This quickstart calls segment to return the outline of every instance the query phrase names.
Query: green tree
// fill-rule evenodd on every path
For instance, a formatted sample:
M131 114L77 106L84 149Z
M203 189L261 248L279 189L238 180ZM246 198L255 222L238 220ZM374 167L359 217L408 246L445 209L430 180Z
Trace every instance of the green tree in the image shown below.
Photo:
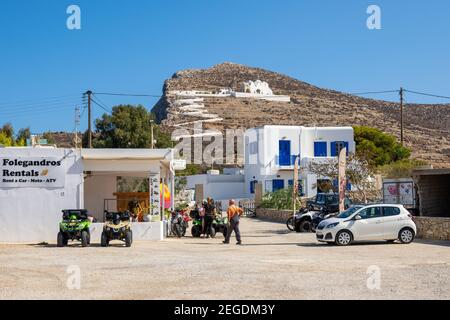
M31 136L31 131L29 127L25 128L23 128L19 130L17 136L16 141L17 139L17 144L21 146L26 146L26 142Z
M13 146L13 142L11 138L12 137L8 137L7 133L4 132L0 130L0 145L3 146L8 147Z
M51 145L54 144L56 144L56 142L52 133L50 132L45 132L42 136L43 139L47 140L47 143Z
M95 122L96 131L93 138L93 148L149 148L151 145L151 127L150 120L154 120L154 115L141 105L136 106L130 105L121 105L113 107L112 115L105 114ZM159 125L153 124L154 138L156 141L155 148L168 148L172 147L171 139L169 135L161 131ZM83 138L84 145L87 145L87 135L86 132Z
M377 129L364 126L356 126L354 128L356 147L356 151L359 157L367 160L370 165L381 166L405 159L409 158L411 154L411 150L399 144L394 136L385 133Z

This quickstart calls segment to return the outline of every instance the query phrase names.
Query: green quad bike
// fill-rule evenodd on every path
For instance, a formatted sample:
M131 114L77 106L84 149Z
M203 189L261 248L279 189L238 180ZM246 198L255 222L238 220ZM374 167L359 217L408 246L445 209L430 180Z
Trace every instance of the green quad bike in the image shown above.
M107 247L112 240L119 240L124 242L127 247L131 247L133 240L133 236L131 228L131 216L128 211L124 212L111 212L105 211L105 222L103 230L101 237L101 247Z
M74 241L81 241L82 247L87 247L90 243L90 229L91 221L88 219L87 210L63 210L63 216L62 221L60 224L60 230L57 236L57 247L62 247L67 246L69 240Z
M217 233L221 233L226 237L228 227L228 223L227 218L223 218L221 214L217 214L214 219L212 225L212 229L211 227L210 234L211 238L215 237ZM194 238L198 238L204 233L203 231L202 220L200 216L194 212L195 213L190 215L193 220L193 225L191 229L191 233Z

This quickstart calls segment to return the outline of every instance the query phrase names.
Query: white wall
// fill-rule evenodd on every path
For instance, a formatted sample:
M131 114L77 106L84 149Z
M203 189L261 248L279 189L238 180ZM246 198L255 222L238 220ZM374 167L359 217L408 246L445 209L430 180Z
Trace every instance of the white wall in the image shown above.
M285 186L288 186L288 180L293 180L293 166L282 168L277 164L277 159L279 151L279 140L287 140L291 141L291 155L299 155L302 161L302 165L310 161L320 161L325 158L314 158L314 142L319 141L323 141L327 142L327 151L329 158L331 155L331 142L336 141L349 141L349 152L354 154L356 147L354 140L354 135L353 128L349 127L312 127L290 126L263 126L265 127L250 129L245 132L245 188L247 197L252 197L249 192L250 186L250 182L256 180L263 183L264 189L266 180L282 179L285 180ZM301 179L305 181L305 192L307 196L314 196L317 191L314 187L316 183L316 176L303 171ZM250 154L251 143L258 142L258 154Z
M64 162L66 172L65 183L65 188L61 189L41 188L0 188L0 242L33 242L50 241L55 242L58 231L63 209L80 209L83 203L83 171L81 159L75 151L68 149L30 148L0 148L0 157L60 157L61 159L65 157Z
M195 185L200 184L204 185L204 198L210 197L217 201L222 200L227 200L231 199L244 198L245 190L244 175L217 175L205 174L203 175L196 175L187 177L187 182L186 189L195 189Z
M84 185L85 197L84 208L88 210L89 214L96 218L101 222L103 221L104 205L104 199L111 199L115 198L114 194L117 189L117 179L116 175L96 175L85 178ZM117 204L114 200L110 205L115 205ZM111 210L115 210L115 208L108 208Z

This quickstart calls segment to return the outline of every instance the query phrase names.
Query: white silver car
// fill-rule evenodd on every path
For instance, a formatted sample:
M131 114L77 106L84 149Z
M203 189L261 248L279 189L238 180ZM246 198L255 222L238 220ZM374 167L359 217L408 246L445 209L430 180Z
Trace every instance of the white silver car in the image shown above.
M401 205L391 205L383 204L381 205L373 205L361 207L353 207L343 212L337 216L323 221L318 226L316 233L316 237L319 242L334 243L341 246L345 246L349 245L355 241L377 241L384 240L389 242L393 242L397 240L405 244L412 243L417 233L416 225L412 220L411 214Z

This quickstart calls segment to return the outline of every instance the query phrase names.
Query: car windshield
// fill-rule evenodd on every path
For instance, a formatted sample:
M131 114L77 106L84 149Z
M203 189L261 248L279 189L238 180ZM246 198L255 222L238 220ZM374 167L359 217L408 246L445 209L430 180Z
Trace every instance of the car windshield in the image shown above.
M355 206L356 207L352 207L343 212L338 215L337 214L337 218L342 218L344 219L349 217L353 214L360 209L361 209L361 207Z
M339 201L339 197L336 195L328 195L327 198L327 203L331 204L336 203L340 202Z

